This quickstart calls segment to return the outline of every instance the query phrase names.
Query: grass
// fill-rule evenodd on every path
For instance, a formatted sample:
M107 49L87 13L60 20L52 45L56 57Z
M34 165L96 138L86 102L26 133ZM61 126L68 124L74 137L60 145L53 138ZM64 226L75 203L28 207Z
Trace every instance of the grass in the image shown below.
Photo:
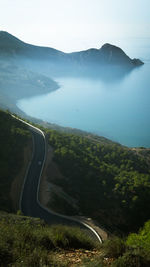
M73 250L77 249L92 250L97 247L93 240L86 236L86 234L79 229L71 227L67 227L60 225L50 227L46 225L39 219L34 219L27 217L2 213L0 217L0 227L1 231L0 238L0 266L61 266L67 266L65 262L61 263L57 261L57 257L53 256L61 250Z
M91 239L82 231L78 228L64 226L60 225L48 226L42 220L23 216L4 213L0 212L0 217L0 266L20 267L21 266L25 267L29 266L32 267L36 266L43 267L49 266L60 267L71 267L75 266L80 267L127 267L125 266L134 267L150 267L150 222L149 220L137 234L131 234L125 238L114 237L106 241L100 245Z

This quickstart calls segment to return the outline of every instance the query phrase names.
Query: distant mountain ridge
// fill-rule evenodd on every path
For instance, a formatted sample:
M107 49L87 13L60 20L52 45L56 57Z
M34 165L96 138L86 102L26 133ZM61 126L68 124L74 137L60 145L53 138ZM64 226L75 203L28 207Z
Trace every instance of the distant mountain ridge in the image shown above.
M12 55L21 56L31 56L33 59L36 55L37 58L41 56L42 53L43 58L51 56L56 56L58 53L59 55L61 54L63 55L64 53L55 49L46 47L37 46L29 44L24 42L12 35L7 32L3 31L0 31L0 55L5 54L6 56L6 54L10 56Z
M7 32L0 31L0 107L7 108L13 112L18 113L22 112L16 107L16 101L22 98L27 98L33 96L45 94L58 89L59 85L57 82L57 78L62 77L68 77L98 79L102 80L103 82L110 83L123 79L129 72L133 71L135 67L141 66L144 63L138 59L130 59L121 48L115 46L110 44L105 44L99 49L92 48L84 51L69 53L65 53L55 49L54 48L42 47L29 44L22 41Z
M90 62L95 62L96 64L109 65L126 65L134 67L144 64L141 60L137 59L132 59L128 57L122 49L116 46L106 43L100 49L96 49L92 48L91 49L79 52L72 53L73 57L77 57L84 58L85 61Z
M53 48L36 46L25 43L20 40L14 36L4 31L0 31L0 55L19 56L25 56L31 58L29 59L34 59L50 61L57 63L75 64L84 65L88 64L105 65L119 65L123 66L124 65L132 67L141 66L139 65L145 64L141 60L137 59L132 59L127 56L122 49L116 46L109 44L105 44L99 49L92 48L84 51L69 53L65 53L61 51L57 50Z

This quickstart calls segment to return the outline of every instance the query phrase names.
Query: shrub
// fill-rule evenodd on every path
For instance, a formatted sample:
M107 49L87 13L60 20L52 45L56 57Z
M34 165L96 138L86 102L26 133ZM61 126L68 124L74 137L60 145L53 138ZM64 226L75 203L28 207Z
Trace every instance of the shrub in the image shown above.
M1 242L0 247L0 266L5 266L13 261L13 255L11 251L10 251L8 246L6 244L2 244Z
M140 251L143 256L147 259L150 260L150 221L147 221L142 229L141 228L138 234L133 233L129 235L127 239L126 244L130 250L131 249L132 249Z
M149 267L150 265L150 261L148 261L141 255L139 254L141 253L136 253L133 251L131 251L126 252L123 256L118 258L112 265L112 267L128 267L126 266L133 267Z
M83 259L83 264L80 265L80 267L104 267L104 264L102 259L93 259L89 261L89 259L85 259L84 261Z
M118 237L114 237L114 238L107 240L104 242L103 247L105 255L113 258L119 258L117 257L122 256L125 251L125 241L122 239Z
M94 241L90 238L82 231L78 228L74 227L67 227L59 225L60 226L55 226L51 228L52 233L53 231L53 235L52 239L56 247L67 248L73 248L78 249L82 248L87 249L91 249L95 247L96 245Z
M37 225L37 220L32 218L27 218L20 216L11 215L7 216L6 214L1 218L0 216L0 227L1 231L0 238L0 266L13 266L17 267L24 266L22 267L49 266L58 267L67 266L65 262L61 263L57 262L54 256L54 250L67 249L81 249L89 249L95 247L94 242L83 233L80 229L72 227L63 226L61 225L48 227L50 226L43 225L43 222L39 220Z

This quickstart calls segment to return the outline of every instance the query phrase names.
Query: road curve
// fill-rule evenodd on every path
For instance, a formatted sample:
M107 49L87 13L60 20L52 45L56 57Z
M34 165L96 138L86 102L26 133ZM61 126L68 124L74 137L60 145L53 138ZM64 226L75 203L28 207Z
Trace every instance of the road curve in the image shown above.
M44 133L39 129L27 123L20 119L19 120L28 125L29 128L32 133L33 141L33 150L32 159L28 167L21 195L20 202L20 208L24 215L27 216L35 217L43 219L46 223L51 224L60 224L72 226L76 226L82 228L87 231L88 231L89 235L93 236L93 238L97 239L102 244L102 240L98 233L90 226L73 218L53 212L41 205L38 198L39 192L39 188L40 180L43 169L45 163L46 153L46 145Z

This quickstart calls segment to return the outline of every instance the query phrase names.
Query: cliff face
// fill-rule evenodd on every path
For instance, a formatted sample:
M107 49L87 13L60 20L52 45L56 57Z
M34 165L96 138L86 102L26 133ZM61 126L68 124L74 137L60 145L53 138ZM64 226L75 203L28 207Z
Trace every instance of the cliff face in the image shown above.
M132 59L128 57L122 49L113 45L109 44L105 44L101 47L100 52L104 62L105 61L108 65L109 63L116 64L121 64L119 65L126 64L132 64L134 66L145 64L143 62L138 59Z

